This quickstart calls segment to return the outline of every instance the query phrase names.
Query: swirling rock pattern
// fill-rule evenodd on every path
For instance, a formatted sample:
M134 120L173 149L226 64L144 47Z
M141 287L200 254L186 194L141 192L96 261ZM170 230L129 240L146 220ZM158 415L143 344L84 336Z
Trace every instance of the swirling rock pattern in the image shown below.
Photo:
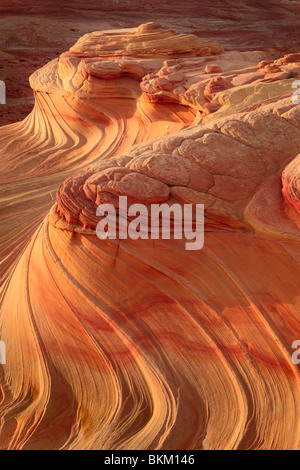
M78 0L51 1L47 0L2 0L0 7L0 27L1 31L0 44L0 80L5 80L7 87L7 105L1 108L0 119L0 126L21 120L32 110L34 102L27 78L36 70L52 59L57 58L62 52L70 47L87 32L120 28L133 28L142 23L163 21L172 29L177 29L182 33L196 34L198 37L221 43L226 50L238 51L268 51L272 54L271 62L285 53L298 52L299 9L297 0L285 0L201 0L201 6L194 0L173 0L171 9L169 0L153 0L146 2L131 0L101 0L101 2L85 2Z
M291 342L300 338L299 313L299 201L300 105L293 105L291 83L287 77L290 61L298 66L298 55L277 61L280 71L276 81L265 67L273 62L265 52L224 52L220 45L171 31L151 22L135 29L88 34L60 58L49 63L30 78L37 104L25 121L1 129L1 271L0 338L7 344L7 364L1 367L0 447L6 449L298 449L300 435L299 370L291 358ZM120 194L132 202L205 204L205 244L201 251L186 252L183 240L99 240L96 235L96 206L105 201L117 206Z

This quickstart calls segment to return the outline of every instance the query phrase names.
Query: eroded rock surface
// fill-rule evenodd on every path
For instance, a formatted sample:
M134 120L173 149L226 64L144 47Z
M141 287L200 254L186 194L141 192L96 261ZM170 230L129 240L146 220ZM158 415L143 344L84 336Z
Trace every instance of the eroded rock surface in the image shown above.
M291 360L293 341L300 339L299 312L300 287L299 204L300 105L293 104L290 70L298 70L299 55L283 55L277 62L265 51L224 51L221 44L180 33L151 22L134 29L87 34L72 49L33 74L30 81L35 93L35 109L23 122L1 128L0 229L1 278L0 337L7 344L7 364L1 367L0 447L16 449L295 449L299 448L299 369ZM205 204L205 242L202 251L186 251L184 240L99 240L96 235L97 206L104 201L117 207L120 194L133 203Z

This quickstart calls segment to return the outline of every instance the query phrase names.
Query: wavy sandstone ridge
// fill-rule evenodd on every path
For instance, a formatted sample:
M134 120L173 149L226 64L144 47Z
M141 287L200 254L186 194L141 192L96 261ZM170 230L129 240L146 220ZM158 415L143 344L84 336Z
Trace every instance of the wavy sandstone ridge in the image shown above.
M82 36L87 32L120 28L130 28L149 21L160 22L162 18L166 25L183 33L195 34L200 37L219 42L227 50L251 51L256 50L269 51L274 59L285 53L298 51L299 43L299 6L297 0L201 0L201 2L193 0L173 0L171 9L169 0L153 0L149 2L130 0L106 0L87 2L72 0L57 1L49 0L1 0L0 9L0 27L1 31L0 44L0 79L7 83L7 106L1 107L0 126L22 120L32 110L34 102L27 78L37 69L69 48Z
M299 57L286 57L271 70L261 61L274 62L259 52L225 53L219 45L206 42L190 35L182 36L152 22L135 29L87 34L72 49L30 77L36 100L35 110L24 122L0 129L0 140L3 153L1 160L1 265L3 282L1 294L0 337L7 345L7 364L1 367L0 446L15 449L298 449L300 435L299 370L291 358L293 341L300 338L299 315L299 201L300 105L293 105L289 68L299 69ZM95 234L98 204L110 201L117 209L119 195L127 196L130 202L205 204L205 242L202 251L186 251L184 240L99 240Z

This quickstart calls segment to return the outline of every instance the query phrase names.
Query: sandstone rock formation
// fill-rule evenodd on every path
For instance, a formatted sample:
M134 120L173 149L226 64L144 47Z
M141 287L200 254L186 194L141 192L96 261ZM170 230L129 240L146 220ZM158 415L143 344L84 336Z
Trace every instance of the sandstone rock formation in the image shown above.
M68 51L33 74L30 81L35 94L35 109L24 121L0 129L1 207L0 234L1 272L0 337L7 345L7 364L0 367L0 447L8 449L299 449L299 369L292 361L292 342L300 338L299 314L300 280L299 251L299 203L300 105L292 103L292 80L288 77L290 64L297 70L299 56L284 57L275 64L280 71L276 74L266 68L275 62L267 51L226 51L215 41L204 41L193 35L178 33L152 22L133 29L87 34ZM205 242L203 250L186 252L183 240L99 240L96 235L97 205L108 201L117 207L117 196L126 195L131 202L205 204Z
M0 79L7 83L7 106L0 108L0 126L22 120L32 110L34 102L27 78L36 70L57 57L64 51L71 47L80 37L89 32L136 27L142 23L163 21L169 27L183 33L195 34L201 38L219 42L226 50L239 51L251 51L258 50L268 52L272 55L272 62L285 54L298 52L299 11L298 2L291 0L202 0L173 1L170 9L170 0L153 0L146 2L131 0L105 0L89 2L78 0L51 1L47 0L2 0L0 6Z

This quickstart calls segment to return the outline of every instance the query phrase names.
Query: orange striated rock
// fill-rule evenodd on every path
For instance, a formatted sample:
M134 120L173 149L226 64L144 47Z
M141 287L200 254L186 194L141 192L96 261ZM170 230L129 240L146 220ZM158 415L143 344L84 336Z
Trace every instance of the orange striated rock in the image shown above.
M288 54L281 58L274 61L263 61L258 64L259 72L266 74L277 74L275 78L281 78L283 77L282 73L286 72L288 78L293 78L297 77L300 71L300 54L296 53L294 54Z
M0 45L0 80L6 80L9 105L1 110L0 125L12 123L23 119L33 107L32 93L28 83L28 78L34 71L55 58L70 47L87 32L120 28L134 28L142 23L164 21L172 30L177 29L181 32L219 43L228 51L263 51L272 55L272 60L285 54L299 52L299 19L297 2L289 0L270 0L263 2L256 0L226 0L201 0L201 9L195 0L173 1L171 10L168 0L151 0L151 2L140 2L133 0L89 2L78 0L51 1L17 0L12 1L2 0L0 7L1 14L0 23L1 32Z
M285 209L290 218L294 220L299 227L300 221L300 177L299 173L300 163L300 155L299 155L291 161L284 170L282 174L282 191L285 204Z
M88 34L68 52L33 74L30 81L35 93L35 110L22 122L0 129L1 158L0 199L0 244L2 287L0 293L0 337L7 345L7 365L0 365L0 448L12 449L299 449L299 368L292 362L292 342L300 338L299 194L300 106L291 101L291 81L268 82L256 69L262 52L223 52L218 45L216 55L203 57L203 42L197 38L176 33L153 23L130 30ZM186 251L185 240L99 240L96 235L97 205L106 201L118 208L118 195L127 196L130 203L205 204L205 241L202 251ZM210 60L222 69L222 76L211 78L204 71ZM169 47L167 60L161 45Z
M277 65L284 65L297 62L300 62L300 53L296 53L292 54L288 54L281 58L274 61L274 64Z
M277 73L282 71L278 66L274 64L269 64L271 65L266 65L263 70L264 73Z
M96 32L83 36L70 50L70 55L74 54L78 54L82 57L100 56L103 57L118 56L151 57L177 57L182 55L187 56L199 56L212 55L222 51L222 47L213 42L205 40L201 40L194 35L184 34L177 34L168 28L157 23L150 22L150 23L143 24L136 28L113 31Z
M272 64L274 62L271 60L264 60L260 62L259 61L258 68L259 69L263 69L268 65Z
M216 65L207 65L205 68L205 73L209 74L216 73L221 73L222 71L221 67L220 67Z
M214 95L221 91L222 91L231 87L232 86L230 82L225 80L221 77L217 77L217 78L211 80L207 85L204 90L204 96L211 102L214 96Z

